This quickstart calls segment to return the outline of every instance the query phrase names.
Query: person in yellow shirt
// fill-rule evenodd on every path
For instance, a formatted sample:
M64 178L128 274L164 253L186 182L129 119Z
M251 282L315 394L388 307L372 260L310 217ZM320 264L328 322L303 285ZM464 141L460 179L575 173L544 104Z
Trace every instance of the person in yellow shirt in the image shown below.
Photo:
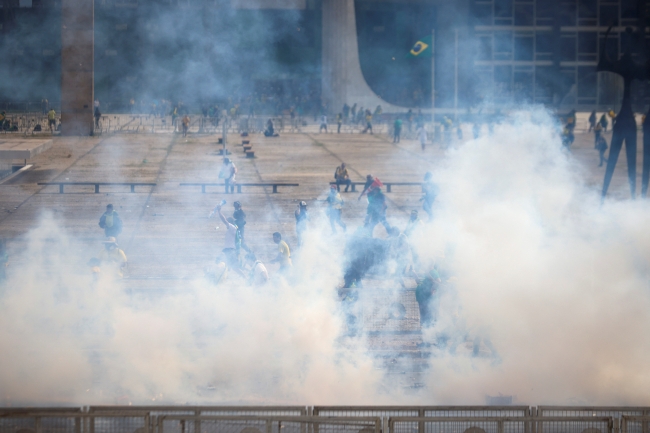
M279 232L275 232L273 235L274 244L275 242L278 246L278 254L275 259L271 260L270 263L280 263L280 272L285 272L292 267L291 254L290 249L287 243L282 240L282 236Z
M117 270L116 274L119 278L123 278L123 274L127 267L127 258L123 250L119 249L115 237L108 237L104 242L104 249L99 253L97 257L102 265L114 268Z
M53 133L56 127L56 114L55 109L51 108L47 115L48 117L48 125L51 131L51 133Z

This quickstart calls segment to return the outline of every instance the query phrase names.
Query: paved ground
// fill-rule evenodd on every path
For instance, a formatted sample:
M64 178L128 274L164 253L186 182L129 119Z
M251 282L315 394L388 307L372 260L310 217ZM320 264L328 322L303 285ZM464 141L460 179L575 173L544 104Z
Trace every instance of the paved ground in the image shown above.
M280 231L295 245L293 212L299 200L307 201L313 215L322 215L323 205L335 167L345 160L354 181L362 181L369 172L385 181L420 182L424 173L440 164L445 152L436 144L422 152L414 139L395 145L384 135L295 133L269 139L256 135L249 137L257 157L246 160L239 144L242 138L234 134L228 137L234 160L239 170L238 182L277 182L300 183L299 188L282 188L274 195L270 187L245 188L241 194L226 195L216 186L203 195L198 187L180 187L181 182L219 182L217 176L222 160L215 135L192 135L186 138L170 134L130 134L80 138L55 137L51 149L33 159L34 169L0 185L0 236L8 239L9 252L14 258L25 243L23 235L36 225L42 210L51 211L63 228L80 240L82 253L90 257L100 248L104 233L96 224L107 203L113 203L124 220L124 230L118 241L129 257L130 268L124 283L125 289L158 292L180 288L183 280L201 276L206 265L213 260L222 243L224 229L218 221L207 219L209 211L222 198L228 200L227 210L232 213L231 202L240 200L247 214L246 238L248 244L263 261L274 257L276 248L271 239L271 232ZM412 290L400 291L396 302L405 306L405 316L397 317L393 306L381 302L381 289L394 289L394 283L376 280L366 285L375 288L374 300L362 314L364 328L369 331L372 349L379 353L403 353L415 358L420 357L419 314ZM403 228L411 210L419 208L419 187L396 187L387 196L389 203L388 220ZM590 135L578 134L572 152L585 167L585 176L590 185L600 189L604 168L597 168L598 158ZM105 187L99 195L90 186L67 187L65 194L59 194L56 186L38 186L38 182L56 181L135 182L156 182L157 187L139 187L131 194L126 186ZM342 194L346 202L344 218L350 227L361 224L365 213L365 203L356 201L358 193ZM613 199L628 197L625 160L621 158L611 188ZM399 360L387 359L388 369L400 375L404 371ZM405 380L414 387L419 382L417 374ZM382 237L386 234L379 225L374 235ZM411 370L417 372L417 364L409 363ZM641 169L641 156L639 151L639 177ZM341 233L334 240L343 240Z

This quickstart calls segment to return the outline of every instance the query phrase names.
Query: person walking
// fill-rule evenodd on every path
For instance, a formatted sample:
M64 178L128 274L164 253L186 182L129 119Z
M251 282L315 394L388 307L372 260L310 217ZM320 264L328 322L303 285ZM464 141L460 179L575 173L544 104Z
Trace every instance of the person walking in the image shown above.
M365 181L363 189L358 198L358 201L368 192L373 183L374 183L375 179L372 175L373 174L368 174L366 177L366 181Z
M309 217L307 209L307 205L305 201L301 201L298 205L298 209L296 210L294 214L296 222L296 232L298 243L298 247L303 247L303 235L307 228L307 224Z
M427 134L426 130L423 126L419 126L416 132L420 142L422 151L424 151L426 146L427 140Z
M56 128L56 114L55 109L51 108L48 113L48 125L52 134L54 132Z
M395 120L394 124L393 139L393 143L395 144L400 142L401 136L401 132L403 123L400 117L398 116Z
M362 133L366 133L368 132L373 135L372 122L372 117L373 117L371 112L368 108L365 113L366 128L362 131Z
M241 276L245 278L245 275L241 267L240 258L242 243L241 231L236 224L235 219L231 217L226 218L221 211L222 205L220 202L215 209L220 219L226 228L226 232L222 251L228 268L233 270Z
M99 102L97 101L95 101L94 113L95 125L95 129L98 130L99 130L100 126L99 123L102 115L99 106Z
M288 272L292 266L291 254L290 249L287 243L282 240L282 235L278 232L273 232L273 239L274 243L278 245L278 255L269 263L280 263L279 273L284 273Z
M237 169L234 163L227 157L225 157L219 173L219 179L224 179L225 187L225 192L233 194L235 189Z
M190 119L188 115L186 114L185 114L182 119L182 136L185 137L186 137L188 132L190 123Z
M322 114L321 117L319 131L320 134L324 129L325 133L328 133L327 124L327 116L324 114Z
M590 132L595 129L597 121L597 117L595 109L594 111L592 111L588 119L589 123L589 127L588 132Z
M340 185L342 184L346 185L344 192L348 192L348 190L351 184L351 180L349 178L349 174L345 163L341 163L341 165L336 168L334 176L337 191L340 191Z
M608 148L607 142L606 141L602 134L599 134L597 138L596 144L596 148L599 152L599 156L600 160L598 167L604 166L602 164L607 162L607 158L604 157L605 152Z
M368 199L367 215L364 224L364 226L368 231L371 236L375 227L379 222L385 227L387 233L391 233L391 227L387 221L386 216L386 211L387 209L385 197L379 185L372 184L376 186L371 186L370 190L367 195Z
M116 239L122 231L123 224L121 219L111 203L106 206L106 211L102 214L100 218L99 223L100 228L104 229L105 235L107 238L112 237Z
M600 118L599 122L604 132L606 132L608 127L609 122L608 122L606 113L603 113L601 117Z
M344 202L337 190L336 186L331 185L329 194L326 200L328 204L328 215L330 222L332 233L337 233L336 224L342 227L343 231L345 232L347 228L345 224L341 221L342 209Z

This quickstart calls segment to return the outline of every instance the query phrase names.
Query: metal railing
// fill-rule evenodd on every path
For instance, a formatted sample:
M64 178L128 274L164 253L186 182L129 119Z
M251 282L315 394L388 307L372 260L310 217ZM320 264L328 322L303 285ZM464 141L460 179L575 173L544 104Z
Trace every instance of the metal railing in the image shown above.
M5 433L55 433L120 433L124 432L133 433L152 433L150 419L148 414L135 412L126 413L122 411L118 412L107 412L99 414L92 414L76 410L51 411L36 409L29 411L6 411L0 412L0 432Z
M388 427L386 423L389 417L482 417L527 417L531 415L530 407L526 406L314 406L312 409L312 415L317 416L329 417L352 416L375 416L380 417L383 421L383 431L386 431ZM425 432L423 423L418 429L420 433Z
M169 416L165 415L157 417L157 433L304 433L310 432L327 433L381 433L381 420L376 417L360 417L338 418L334 419L317 417L265 416L261 417L243 416Z
M635 414L650 413L649 407L481 406L203 406L90 406L83 408L0 408L0 433L213 433L434 433L649 433L650 416Z
M415 432L424 433L613 433L614 423L612 417L390 417L388 421L388 433L411 433Z
M620 433L647 433L650 427L650 416L636 416L622 415L620 422Z

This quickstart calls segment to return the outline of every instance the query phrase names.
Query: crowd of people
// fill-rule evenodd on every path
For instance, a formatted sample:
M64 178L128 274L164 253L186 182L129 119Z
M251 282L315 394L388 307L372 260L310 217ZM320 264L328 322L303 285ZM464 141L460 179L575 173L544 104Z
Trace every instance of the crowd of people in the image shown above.
M415 236L419 236L423 225L417 210L413 210L403 229L389 223L386 217L388 205L381 180L368 173L362 191L355 198L359 201L365 198L367 203L363 224L350 235L346 235L344 283L340 289L341 298L349 300L369 272L375 272L387 269L389 260L396 263L396 270L391 274L403 284L404 278L414 278L418 283L416 293L423 323L435 317L429 307L429 301L438 286L437 268L433 265L421 263L410 242ZM271 275L267 266L248 245L246 232L247 216L240 201L234 201L231 215L225 215L227 200L221 200L209 214L209 218L218 217L225 229L223 247L214 262L206 268L206 276L213 284L218 285L232 279L228 274L234 274L249 285L262 286L268 283ZM111 273L114 278L122 278L127 270L127 257L118 242L124 224L113 205L109 204L99 220L99 227L103 229L105 238L101 251L88 262L97 279L103 271ZM308 244L306 234L312 224L307 202L300 200L294 212L296 244L295 248L290 246L285 234L276 231L270 235L276 247L277 254L268 261L268 265L278 264L276 273L282 278L291 280L293 272L293 257L296 251L300 251ZM324 205L332 233L336 235L338 228L347 234L348 226L344 220L345 201L341 194L351 193L351 181L346 164L342 163L335 171ZM431 172L427 172L422 183L422 208L428 215L427 221L433 221L433 207L438 191ZM229 158L224 158L219 176L225 180L230 190L234 190L237 168ZM387 238L374 238L375 227L380 224L384 227ZM422 277L415 271L427 266Z

